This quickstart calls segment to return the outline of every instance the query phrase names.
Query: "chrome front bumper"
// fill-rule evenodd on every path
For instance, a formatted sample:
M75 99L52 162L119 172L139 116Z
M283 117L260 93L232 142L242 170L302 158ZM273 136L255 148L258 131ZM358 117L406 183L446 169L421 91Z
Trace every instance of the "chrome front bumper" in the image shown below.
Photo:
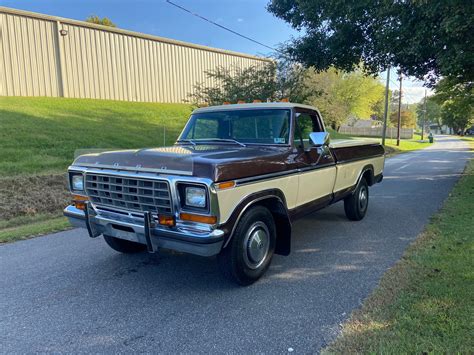
M174 227L168 227L155 224L149 227L149 233L153 251L161 247L164 248L197 255L206 256L210 256L218 254L221 250L224 242L224 231L217 229L200 228L192 224L183 222L178 224ZM73 226L88 229L91 238L102 234L147 245L147 238L144 218L126 216L112 212L107 212L91 210L87 219L84 211L76 208L75 206L70 205L64 209L64 214Z

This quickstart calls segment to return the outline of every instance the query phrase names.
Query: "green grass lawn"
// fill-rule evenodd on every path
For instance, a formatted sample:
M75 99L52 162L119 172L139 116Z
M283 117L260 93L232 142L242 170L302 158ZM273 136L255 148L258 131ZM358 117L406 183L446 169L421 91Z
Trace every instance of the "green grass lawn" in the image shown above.
M331 128L328 128L326 127L327 132L329 132L331 140L332 139L353 139L358 137L354 137L341 133L340 133L336 131Z
M9 176L64 171L73 160L75 149L94 148L136 148L160 146L164 143L164 127L166 127L166 144L172 144L187 120L191 111L191 106L184 104L171 104L141 103L99 100L32 97L0 97L0 176Z
M455 187L439 213L433 217L427 228L410 247L400 261L384 275L378 287L366 301L361 309L353 313L350 320L344 325L342 335L324 351L330 353L432 354L469 354L474 348L474 339L472 332L474 321L474 224L473 220L474 202L474 160L470 160L462 178ZM471 146L474 152L474 140L471 140ZM420 203L429 203L429 195L426 200Z
M184 104L169 104L141 103L99 100L28 97L0 97L0 243L53 232L69 228L69 224L61 214L62 208L69 202L63 197L67 194L64 174L68 165L73 162L75 150L92 148L117 149L152 147L173 143L185 124L191 111L191 106Z
M22 216L4 221L0 221L0 244L3 243L20 240L64 230L72 228L67 218L57 214L40 214L32 216Z
M431 145L427 140L423 141L419 141L418 139L404 139L400 141L400 146L396 145L397 140L395 139L386 139L386 146L390 148L395 153L408 152L410 151L422 149L427 147Z
M420 141L419 134L417 137L415 134L415 138L411 139L402 139L400 142L400 146L396 146L397 139L386 139L385 146L386 152L391 155L394 154L402 153L425 148L431 145L427 140ZM361 137L351 136L344 134L340 133L329 128L328 131L332 139L362 139L375 140L381 142L381 138L375 137Z
M191 109L190 105L182 104L135 103L131 102L100 100L33 97L0 97L0 176L12 176L24 174L63 172L72 161L76 150L92 148L117 149L150 147L172 144L188 119ZM401 146L393 149L400 151L408 151L425 147L429 143L420 143L413 140L402 140ZM350 139L350 136L329 130L333 139ZM395 147L395 140L387 140L387 146Z

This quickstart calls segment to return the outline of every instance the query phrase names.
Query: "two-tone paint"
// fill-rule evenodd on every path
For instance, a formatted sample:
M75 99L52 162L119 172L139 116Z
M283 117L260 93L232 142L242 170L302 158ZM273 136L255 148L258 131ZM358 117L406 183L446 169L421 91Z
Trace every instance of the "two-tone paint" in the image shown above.
M189 245L177 246L167 244L162 246L201 255L213 255L228 244L240 219L247 210L257 204L265 205L273 215L278 231L276 253L287 255L290 251L291 241L291 223L299 217L334 203L353 193L362 177L371 185L381 181L384 167L384 150L380 144L367 140L350 140L332 141L330 146L301 148L295 138L295 121L299 112L313 113L320 121L320 127L324 130L324 124L318 111L311 106L283 103L269 104L232 105L200 109L196 111L270 108L291 110L290 140L287 145L278 144L258 145L211 144L205 145L179 144L169 147L108 152L84 155L77 158L71 167L70 171L82 171L85 175L89 171L102 172L113 175L143 176L150 179L166 179L169 183L174 202L174 213L176 217L176 226L172 228L157 226L154 232L159 240L176 239ZM210 208L202 214L217 216L217 223L210 225L180 220L179 196L176 185L182 182L197 182L207 187ZM114 233L115 237L144 242L140 236L143 223L136 216L126 221L128 227L138 235L134 240L130 233L123 237L123 233L114 231L107 227L103 232ZM188 246L205 240L210 235L220 243L211 250L196 250ZM80 213L69 206L64 213L75 220L80 219ZM96 207L96 217L99 221L105 214ZM117 218L115 224L120 225L126 217ZM227 188L219 188L225 182L231 182ZM107 218L114 218L113 211L108 211Z

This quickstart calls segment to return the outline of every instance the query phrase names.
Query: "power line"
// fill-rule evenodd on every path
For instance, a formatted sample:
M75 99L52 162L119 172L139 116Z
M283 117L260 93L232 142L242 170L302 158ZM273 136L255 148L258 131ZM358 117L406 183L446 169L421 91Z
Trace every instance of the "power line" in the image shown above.
M191 11L187 9L182 6L175 3L169 0L166 0L166 2L180 9L181 10L186 12L205 21L214 25L218 27L234 34L250 41L257 44L267 48L273 51L280 52L278 53L284 54L284 53L274 48L256 40L237 32L229 28L219 24L205 17Z
M227 31L233 34L248 40L259 45L271 50L279 53L285 57L287 57L287 54L277 49L256 40L240 33L225 26L219 24L211 20L184 7L169 0L166 0L167 3L181 10L201 19L209 23ZM410 95L404 93L405 97L409 98L416 103L417 101ZM394 82L390 80L394 85L398 86L398 83Z
M410 100L413 101L413 104L419 103L421 100L422 99L417 100L415 97L410 94L407 93L406 88L402 93L404 97L408 99L412 99ZM397 83L391 79L390 78L390 83L397 86L398 87L399 83ZM398 90L398 88L397 88L394 90Z
M407 98L412 100L414 104L415 103L419 103L420 100L421 102L421 99L417 100L415 97L410 94L408 94L406 89L402 92L403 96ZM398 83L391 78L390 79L390 83L396 86L395 90L398 90L399 83Z

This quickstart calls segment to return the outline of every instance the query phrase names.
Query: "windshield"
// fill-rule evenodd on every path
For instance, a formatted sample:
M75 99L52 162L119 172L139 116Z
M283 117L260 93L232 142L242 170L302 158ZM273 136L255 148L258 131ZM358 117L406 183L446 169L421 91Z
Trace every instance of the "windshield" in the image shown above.
M197 113L192 115L190 119L178 141L188 140L194 143L201 141L208 143L213 141L226 142L238 144L289 144L290 116L291 112L287 109L252 109L248 110L225 110L221 111Z

